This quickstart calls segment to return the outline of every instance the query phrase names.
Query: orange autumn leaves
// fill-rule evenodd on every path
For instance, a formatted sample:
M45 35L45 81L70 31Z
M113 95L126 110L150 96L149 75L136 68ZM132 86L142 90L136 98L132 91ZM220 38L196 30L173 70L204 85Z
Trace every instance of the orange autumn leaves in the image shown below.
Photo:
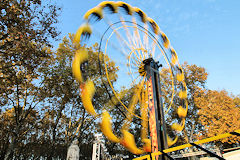
M201 90L195 94L194 102L199 109L198 113L199 115L199 120L200 122L204 127L203 131L199 132L198 137L199 139L203 139L203 138L215 136L219 134L230 132L235 130L240 129L240 109L237 104L236 101L237 98L233 98L229 96L227 92L223 90L224 91ZM235 136L232 137L224 139L221 140L222 143L227 143L231 144L234 143L239 142L240 138Z

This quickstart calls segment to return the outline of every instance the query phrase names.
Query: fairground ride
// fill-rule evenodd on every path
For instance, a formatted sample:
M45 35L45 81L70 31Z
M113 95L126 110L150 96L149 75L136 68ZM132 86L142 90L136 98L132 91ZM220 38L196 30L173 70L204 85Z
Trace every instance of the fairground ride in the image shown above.
M187 95L187 88L184 76L184 72L178 60L177 54L171 45L167 37L153 19L149 17L140 9L123 2L104 1L86 12L83 18L83 23L79 28L75 35L74 42L76 45L85 46L77 50L72 65L74 75L80 84L80 91L82 102L86 110L90 114L97 119L101 119L100 126L102 133L111 141L115 143L119 143L131 152L138 155L151 153L153 159L172 159L168 152L172 151L169 147L177 142L178 136L184 128L188 108ZM93 81L97 77L84 78L83 73L88 73L87 69L84 71L82 65L88 61L89 49L95 42L99 42L98 55L99 72L101 76L101 82L104 86L109 103L103 105L101 113L96 111L92 101L96 90ZM125 119L122 123L121 132L121 136L117 135L112 129L111 118L110 111L118 104L120 104L119 113L124 115ZM130 131L134 118L141 122L141 133L139 138L141 138L142 146L137 146L135 142L135 137ZM114 71L112 62L114 62L116 69L115 75L110 71ZM171 124L167 124L166 118L172 118ZM127 104L125 100L127 96L131 98ZM146 155L147 160L151 155ZM166 125L171 126L168 130ZM129 96L130 91L133 93ZM194 143L192 145L199 146ZM112 105L106 106L111 103Z

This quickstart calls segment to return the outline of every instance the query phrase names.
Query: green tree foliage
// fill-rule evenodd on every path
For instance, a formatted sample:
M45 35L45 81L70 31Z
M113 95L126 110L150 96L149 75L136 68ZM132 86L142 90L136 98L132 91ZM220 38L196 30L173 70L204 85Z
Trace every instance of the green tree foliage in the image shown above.
M7 159L13 156L20 159L19 154L25 147L27 140L32 141L29 137L35 134L34 130L39 119L38 113L36 110L43 98L40 94L41 87L38 80L39 76L38 69L44 65L48 65L49 61L48 59L51 54L51 50L49 49L51 40L56 39L59 33L56 29L57 20L59 8L54 4L49 3L45 4L40 0L1 0L0 3L0 60L0 89L1 121L1 125L7 125L3 127L10 132L5 132L1 131L0 137L5 139L1 139L1 144L0 159ZM5 120L10 118L10 122ZM8 135L5 137L2 135L4 134Z

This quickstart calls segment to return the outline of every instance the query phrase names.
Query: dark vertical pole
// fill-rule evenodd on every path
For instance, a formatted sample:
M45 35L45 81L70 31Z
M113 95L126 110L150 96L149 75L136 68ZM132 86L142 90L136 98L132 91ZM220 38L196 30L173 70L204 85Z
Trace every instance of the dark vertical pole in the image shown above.
M148 103L152 104L150 103L154 104L155 116L156 125L157 139L158 147L158 151L163 151L163 150L168 148L167 141L166 133L166 129L164 117L163 104L161 96L161 91L160 76L158 72L159 68L158 63L154 62L155 61L151 58L144 61L145 67L147 74L148 83L151 83L152 88L152 92L151 94L153 103L151 102ZM164 156L159 156L158 159L162 160L166 160L168 159Z
M157 119L158 117L158 121L160 128L159 132L161 141L161 151L168 148L167 141L166 127L164 115L163 104L162 98L161 85L160 81L161 81L159 72L155 72L154 73L155 82L156 90L156 98L157 106L156 104L158 114ZM157 63L154 63L155 66L153 68L157 70L155 71L159 71L158 70L159 67Z

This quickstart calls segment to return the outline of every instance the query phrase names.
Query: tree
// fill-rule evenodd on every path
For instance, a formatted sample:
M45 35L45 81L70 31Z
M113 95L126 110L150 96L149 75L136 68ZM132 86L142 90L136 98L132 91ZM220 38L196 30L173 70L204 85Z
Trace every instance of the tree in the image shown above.
M198 119L198 114L197 116L198 109L195 104L194 100L194 96L196 92L200 89L202 89L206 88L206 82L208 74L205 70L205 68L195 65L196 64L191 65L186 62L182 65L182 66L184 73L185 80L187 87L187 94L188 110L185 125L185 129L184 127L183 133L179 134L179 139L175 145L181 145L185 143L189 143L190 141L194 141L196 138L195 134L199 132L198 131L202 129L201 124ZM161 70L162 88L164 106L167 107L169 106L172 92L171 91L171 85L172 81L170 78L170 74L168 70L164 68ZM177 114L177 108L182 105L176 95L175 97L172 106L168 113L167 113L165 118L167 122L167 129L171 137L172 136L177 133L172 133L169 124L171 124L179 120L179 118ZM167 108L165 108L166 112ZM177 83L176 79L175 82Z
M219 134L221 134L231 132L240 128L240 110L233 98L230 97L227 92L223 90L218 92L219 91L205 90L200 90L198 94L196 94L196 96L195 101L196 105L199 109L198 116L199 114L199 120L204 127L204 130L199 131L198 137L201 139L204 138L215 136ZM217 146L222 147L233 147L233 144L239 143L240 139L239 137L234 136L227 138L221 139L215 143Z
M6 104L12 98L8 97L15 91L14 85L15 86L23 79L28 77L37 78L32 76L38 67L38 66L42 64L44 59L49 57L49 53L47 47L51 46L50 41L52 39L56 39L59 33L56 29L55 25L57 22L58 10L57 6L51 4L43 5L41 0L1 0L0 4L1 6L1 12L0 16L1 20L0 25L0 52L1 60L0 58L1 87L0 91L2 99L2 104Z
M178 134L180 136L179 141L174 145L181 145L185 143L188 143L197 139L197 135L198 131L202 129L202 125L198 119L198 114L197 116L198 109L194 101L194 96L196 92L200 89L204 89L207 78L207 74L204 68L196 65L190 65L184 62L183 68L186 82L188 90L188 104L189 106L188 111L188 115L186 119L186 124L184 133ZM167 69L163 68L160 73L162 89L164 106L168 106L170 104L171 92L171 83L170 74ZM177 112L177 108L181 105L179 100L176 95L173 105L169 112L166 116L167 122L169 124L178 120ZM113 113L110 115L116 115L112 117L113 127L116 134L119 136L122 123L125 117L119 114L118 110L112 110ZM137 142L137 146L141 146L140 137L140 127L141 129L140 119L134 117L130 132L134 134L136 142ZM121 153L130 156L128 157L133 157L132 154L125 151L117 144L108 143L107 146L111 153ZM132 96L131 90L130 88L127 95L124 96L123 102L128 104ZM169 132L170 136L175 133ZM121 108L121 105L117 104L120 108ZM136 111L139 112L139 107ZM169 130L169 126L168 127Z
M236 96L232 95L231 97L233 98L234 104L237 106L235 107L240 107L240 95Z
M91 155L88 150L92 150L92 144L94 139L93 135L98 131L96 120L89 114L88 114L83 106L79 93L79 84L72 75L72 59L76 51L81 48L85 47L78 44L77 45L73 43L74 34L69 34L69 36L63 38L62 43L60 43L56 53L53 56L51 64L47 67L41 69L41 73L43 81L42 91L41 95L45 95L45 106L43 110L42 117L49 116L44 121L42 128L48 128L43 130L46 139L41 139L48 142L48 150L46 153L48 159L59 156L56 146L63 143L65 150L69 146L74 139L78 139L80 151L80 159L90 159ZM98 53L98 48L98 44L94 44L93 47L87 48L88 52L88 62L82 65L83 75L84 79L92 78L93 81L96 88L96 92L93 98L93 106L99 114L103 109L103 105L109 101L108 94L105 87L109 90L109 86L106 86L107 79L100 76L99 67L104 68L104 64L98 64L98 54L102 57L102 52ZM115 74L117 70L114 62L108 60L107 63L109 66L109 73L115 75L112 80L113 84L117 76ZM61 158L65 160L66 156L62 155Z
M52 39L56 39L59 33L56 28L56 26L59 8L54 4L49 3L44 5L41 0L0 0L0 20L1 18L0 27L0 90L1 120L8 115L6 115L11 109L11 116L7 116L11 121L11 125L7 126L12 133L4 140L5 144L0 144L7 147L6 149L0 151L2 158L7 159L12 156L18 157L16 153L21 151L16 148L26 140L20 136L29 135L25 138L31 137L29 134L34 134L31 126L29 126L28 119L32 113L38 114L34 110L42 100L42 97L39 93L41 89L38 77L38 70L41 66L48 65L51 52L50 48ZM24 127L28 127L27 131ZM4 136L0 135L1 139Z
M185 77L185 81L188 89L188 96L187 98L189 107L188 109L188 113L185 124L185 129L183 133L177 134L180 136L178 142L174 145L181 145L193 141L197 140L197 134L199 130L202 130L202 125L199 120L198 112L198 108L194 102L195 96L194 96L200 89L204 89L205 87L208 74L203 67L200 67L196 65L190 65L186 62L182 65ZM170 74L168 70L162 67L160 74L161 82L161 88L163 95L164 108L170 104L171 94L171 83ZM177 121L179 119L177 115L177 108L181 105L179 100L177 96L175 96L174 101L170 110L166 116L167 124L170 124ZM138 146L141 146L140 139L139 140L140 134L140 127L141 129L140 119L134 117L131 133L133 133ZM115 133L119 135L119 132L115 132L120 130L122 122L124 117L117 113L118 111L116 111L110 115L117 115L112 118ZM132 157L130 153L125 152L116 144L109 144L109 149L113 153L123 153ZM123 102L128 103L132 96L131 89L128 91L128 95L124 96ZM174 136L172 135L177 133L172 133L170 130L170 125L167 126L169 136ZM166 112L167 108L165 108Z
M126 121L129 123L129 122L126 118L128 113L124 107L118 102L115 104L112 103L108 104L108 107L111 108L110 113L112 120L112 126L113 132L117 137L121 137L123 136L122 132L123 126ZM111 156L119 155L120 157L124 156L128 156L128 159L132 159L134 158L134 154L129 151L120 144L118 143L112 143L107 139L105 138L106 143L106 147L108 151ZM131 122L129 130L130 133L134 135L135 140L137 147L142 147L143 145L142 141L141 140L141 119L137 118L138 117L133 116ZM122 88L119 92L125 93L121 100L128 108L131 102L132 98L136 93L134 91L134 87L128 89ZM135 112L133 112L140 116L140 110L139 103L137 103Z
M185 142L189 143L190 142L196 140L196 135L201 129L202 131L202 126L200 122L199 121L199 117L197 113L198 112L198 108L195 103L194 101L195 97L195 94L201 89L205 89L208 76L208 74L205 69L204 67L198 66L194 64L192 65L190 65L186 63L185 62L183 66L185 78L188 90L188 97L187 99L189 107L187 116L186 121L184 134Z
M0 148L1 152L0 159L4 159L5 156L8 150L9 140L16 136L15 133L18 132L18 140L14 147L16 154L14 157L16 157L18 160L23 155L18 153L24 152L31 155L31 149L27 147L26 143L23 142L28 142L29 144L29 139L31 139L33 140L36 135L36 134L29 132L32 131L36 128L38 128L36 123L35 122L39 120L39 116L36 110L31 110L31 111L26 118L22 123L22 126L20 130L19 131L15 131L17 130L14 119L16 118L14 117L15 113L14 108L8 110L1 115L0 120L0 125L1 129L0 131L1 137Z

